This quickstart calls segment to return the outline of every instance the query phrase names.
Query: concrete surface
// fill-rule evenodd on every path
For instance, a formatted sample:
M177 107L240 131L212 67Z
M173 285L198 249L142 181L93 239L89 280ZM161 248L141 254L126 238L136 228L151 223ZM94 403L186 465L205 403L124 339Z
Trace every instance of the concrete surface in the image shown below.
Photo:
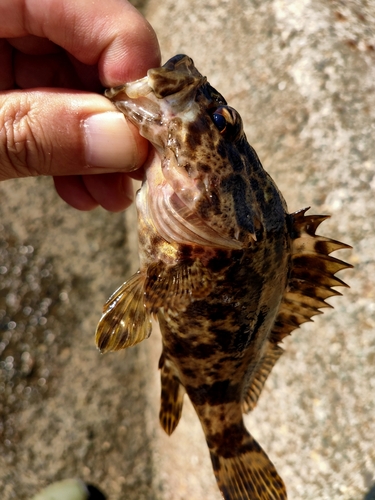
M247 426L271 457L285 481L291 500L370 500L375 498L375 426L374 405L375 377L375 196L375 6L374 2L306 0L163 1L150 0L137 3L156 30L160 40L164 60L177 53L185 52L244 118L248 138L286 198L291 211L311 205L311 212L333 214L319 232L353 245L354 249L336 254L356 265L355 270L339 274L352 288L329 302L336 307L294 333L285 343L286 350L267 383L257 408L247 419ZM79 477L99 485L111 500L219 500L200 426L187 400L181 422L170 439L158 427L158 359L160 344L157 334L129 352L100 356L94 348L93 336L101 308L108 295L136 268L135 225L132 213L112 215L99 210L83 215L60 202L49 179L9 181L0 185L0 316L3 326L0 339L0 487L2 500L27 499L45 484L67 477Z

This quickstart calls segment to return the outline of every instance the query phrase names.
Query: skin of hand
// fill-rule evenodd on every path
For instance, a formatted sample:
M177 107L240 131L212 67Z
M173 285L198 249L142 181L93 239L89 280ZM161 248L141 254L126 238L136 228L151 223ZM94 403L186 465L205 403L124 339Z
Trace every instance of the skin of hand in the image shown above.
M149 145L102 94L105 87L111 87L143 77L149 68L160 66L160 50L155 33L149 24L131 4L123 0L0 0L0 170L0 180L30 176L49 175L54 177L55 186L59 194L67 203L80 210L89 210L99 205L111 211L119 211L129 206L133 198L130 175L139 179L148 154Z

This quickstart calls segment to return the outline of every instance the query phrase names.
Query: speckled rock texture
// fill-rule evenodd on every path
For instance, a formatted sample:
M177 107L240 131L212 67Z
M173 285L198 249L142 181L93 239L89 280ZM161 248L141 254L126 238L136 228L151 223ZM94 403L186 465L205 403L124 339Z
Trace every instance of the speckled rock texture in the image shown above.
M343 297L329 299L334 308L301 328L284 342L286 353L282 356L267 383L256 409L246 419L247 426L274 462L286 483L290 500L370 500L375 498L375 282L375 3L363 1L284 0L183 1L179 2L148 0L137 4L158 33L164 60L179 52L192 56L197 67L243 116L248 139L257 151L266 170L273 176L292 211L311 205L311 213L327 213L333 216L321 226L320 233L353 245L353 250L336 254L356 267L339 274L352 288L342 289ZM77 477L100 486L110 500L220 500L200 425L187 400L176 434L168 438L158 425L159 384L157 366L161 343L156 331L148 341L126 352L99 355L92 340L104 300L137 268L135 212L112 215L98 209L91 213L80 213L66 206L54 192L50 178L13 180L0 185L0 487L2 500L27 500L42 487L58 479Z

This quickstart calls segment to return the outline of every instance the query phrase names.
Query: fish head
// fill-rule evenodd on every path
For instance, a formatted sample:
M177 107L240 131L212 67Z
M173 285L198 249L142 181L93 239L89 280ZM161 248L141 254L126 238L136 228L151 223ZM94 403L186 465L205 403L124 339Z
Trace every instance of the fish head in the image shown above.
M140 134L153 144L159 159L146 173L148 184L148 196L142 199L142 204L148 204L148 217L152 218L158 232L167 240L240 249L258 240L263 230L264 197L271 196L269 177L264 172L255 152L248 143L244 134L242 120L238 112L227 104L223 96L213 88L195 67L192 59L185 55L177 55L161 67L149 70L146 77L106 91L106 94L134 125L139 128Z

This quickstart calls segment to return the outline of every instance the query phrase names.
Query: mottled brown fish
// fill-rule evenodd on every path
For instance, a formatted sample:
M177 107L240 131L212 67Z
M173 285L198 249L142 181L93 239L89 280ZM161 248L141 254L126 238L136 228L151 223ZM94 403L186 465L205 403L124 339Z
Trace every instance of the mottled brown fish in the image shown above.
M139 226L140 270L118 289L105 305L96 336L97 345L102 352L127 348L147 338L151 332L151 317L155 316L159 322L163 341L163 349L159 366L161 370L161 424L169 435L175 430L181 416L184 393L188 394L198 415L205 434L218 486L226 500L287 499L285 487L272 462L244 426L242 414L254 408L264 384L273 366L283 352L279 344L286 335L328 306L324 299L339 294L332 286L346 286L334 273L351 266L328 255L348 245L315 234L316 228L327 216L305 215L306 209L289 215L286 204L272 179L264 170L253 148L248 144L239 115L197 70L189 56L177 55L160 68L149 70L146 78L106 91L107 96L155 147L155 155L146 169L145 179L137 196Z

